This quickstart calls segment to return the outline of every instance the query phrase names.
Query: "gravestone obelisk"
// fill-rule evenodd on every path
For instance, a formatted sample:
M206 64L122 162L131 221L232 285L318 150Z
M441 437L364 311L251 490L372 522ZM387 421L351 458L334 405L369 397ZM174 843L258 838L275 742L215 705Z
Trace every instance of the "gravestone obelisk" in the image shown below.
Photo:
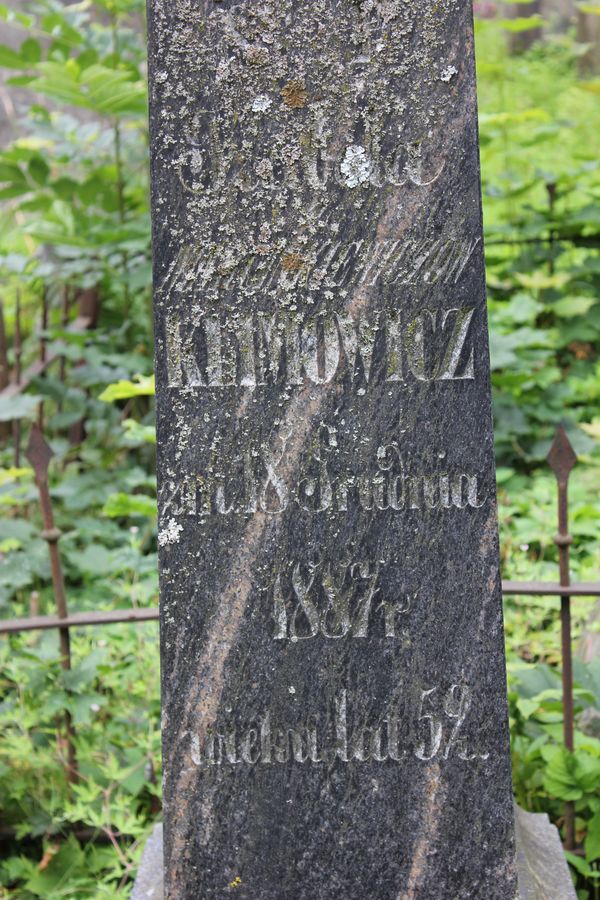
M158 445L166 897L170 898L403 898L407 900L512 900L516 893L481 215L471 3L461 0L149 0Z

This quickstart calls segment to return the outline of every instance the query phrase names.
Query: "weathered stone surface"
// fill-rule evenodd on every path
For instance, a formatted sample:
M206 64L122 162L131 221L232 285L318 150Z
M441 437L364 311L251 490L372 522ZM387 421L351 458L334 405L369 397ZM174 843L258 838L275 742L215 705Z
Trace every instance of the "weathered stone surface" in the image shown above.
M164 729L166 897L218 898L233 892L243 898L511 899L516 893L481 225L471 10L467 0L262 1L150 0L150 41Z
M550 822L547 814L536 814L527 812L516 806L515 813L518 876L520 900L578 900L563 850L558 831Z

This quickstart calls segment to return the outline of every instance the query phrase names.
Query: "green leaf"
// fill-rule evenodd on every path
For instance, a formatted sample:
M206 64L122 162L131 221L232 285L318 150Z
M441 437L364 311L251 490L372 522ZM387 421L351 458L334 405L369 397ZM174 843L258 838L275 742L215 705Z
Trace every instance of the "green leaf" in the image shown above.
M37 68L39 76L32 81L30 86L35 91L75 106L88 108L104 115L111 116L126 114L144 114L146 107L146 91L144 83L140 80L133 80L130 71L118 70L95 64L82 69L77 59L71 58L65 64L50 60L39 64Z
M544 778L544 787L551 795L561 800L568 801L578 800L583 796L583 792L576 782L574 774L574 764L572 755L562 748L547 746L542 749L542 756L549 762Z
M27 38L21 45L20 52L23 62L30 64L37 64L41 59L41 46L34 38Z
M46 185L50 171L48 164L41 156L37 156L32 158L29 164L28 169L30 175L35 182L40 185Z
M482 127L499 125L504 126L512 124L522 124L536 121L544 123L552 121L549 115L544 109L532 108L531 109L518 111L505 111L497 113L481 113L479 117L479 122Z
M525 287L532 290L542 290L554 288L562 288L570 281L572 276L568 273L562 272L550 274L541 270L538 270L531 273L516 273L515 277L518 282Z
M514 33L519 33L541 27L544 23L543 17L536 14L528 17L518 17L507 19L497 19L496 21L499 26L505 30Z
M104 402L112 402L116 400L128 399L139 396L153 396L155 393L155 379L154 375L146 377L138 374L133 382L124 380L111 384L100 394L99 399Z
M100 709L107 706L108 702L108 698L95 692L74 694L69 700L67 706L71 713L73 718L73 722L75 726L89 725Z
M70 835L66 842L62 844L57 853L51 856L49 863L45 868L37 867L36 871L25 883L25 888L40 897L46 897L57 896L58 891L65 888L67 881L75 875L79 869L83 868L85 864L85 854L74 836Z
M592 94L600 94L600 79L581 82L577 85L578 88Z
M585 840L585 847L586 859L593 861L600 858L600 812L597 812L589 822L587 834Z
M0 45L0 67L13 68L20 69L24 68L24 61L19 53L13 49L5 45Z
M111 517L141 516L156 517L157 512L156 505L156 500L141 494L134 494L117 493L110 495L105 504L102 511L104 515Z
M552 304L552 311L558 316L562 318L571 318L575 316L584 315L598 302L597 298L584 296L576 296L572 297L566 297Z
M21 478L33 476L33 469L22 467L10 467L8 468L0 468L0 486L14 482ZM10 527L10 532L11 536L14 534L15 530L21 533L27 532L28 536L31 533L30 526L26 523L20 521L18 522L11 522ZM4 522L0 520L0 536L4 530Z
M129 446L139 446L145 444L156 445L156 428L152 425L149 426L143 425L132 419L127 419L122 422L125 433L125 443Z
M18 419L32 419L37 415L38 407L41 396L22 394L10 397L0 396L0 422L6 422Z
M18 165L10 163L0 162L0 182L16 182L20 184L27 183L25 175Z
M126 113L143 113L146 108L146 93L145 86L141 81L133 82L130 73L117 70L112 70L100 65L94 65L84 70L81 80L83 90L91 107L107 115L114 115Z
M4 4L0 4L0 19L10 22L17 22L25 28L30 28L34 22L34 18L21 12L18 12L10 8Z
M81 571L88 574L96 576L107 575L112 571L113 565L113 554L100 544L90 544L81 551L72 551L68 553L69 561Z
M525 698L520 698L517 702L517 707L524 719L528 719L538 710L540 705L537 700L529 700Z

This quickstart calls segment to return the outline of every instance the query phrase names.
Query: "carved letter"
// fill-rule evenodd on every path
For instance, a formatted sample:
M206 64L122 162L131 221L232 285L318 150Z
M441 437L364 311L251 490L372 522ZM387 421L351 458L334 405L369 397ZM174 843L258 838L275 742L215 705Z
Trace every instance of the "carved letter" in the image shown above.
M351 573L354 578L357 568L361 578L368 582L368 586L366 594L359 602L357 608L353 624L352 636L356 638L366 638L367 636L370 616L373 600L379 589L377 584L379 575L379 565L377 564L373 572L369 572L369 564L360 563L353 566Z
M193 349L189 338L182 340L178 315L172 314L166 318L166 342L168 381L168 387L181 387L185 384L189 386L204 386L205 382L193 354Z
M449 315L454 312L457 314L445 354L440 364L436 378L440 380L474 379L474 350L472 346L462 374L457 376L456 372L462 358L469 327L475 311L474 308L449 309L443 313L442 327L444 331Z
M284 640L287 636L287 615L281 585L281 576L279 572L275 581L273 598L274 604L273 616L275 621L275 629L274 640Z
M344 762L348 762L348 746L347 723L347 695L344 689L335 700L335 724L336 746L336 757L340 759Z
M336 313L340 339L352 377L353 382L358 372L358 357L362 360L365 381L369 382L374 346L379 324L378 318L373 322L360 318L356 324L348 313Z
M320 625L320 621L319 614L314 604L308 595L312 587L315 577L313 573L307 585L303 580L300 571L300 566L298 563L294 568L292 576L292 584L298 603L292 615L290 625L290 633L292 641L310 639L314 637L319 633ZM304 615L309 627L309 633L305 634L299 635L297 629L297 618L300 613Z
M256 387L256 381L255 357L254 336L254 327L252 315L243 318L240 326L238 339L239 343L240 363L240 373L239 384L244 387Z
M277 455L272 452L267 444L263 444L261 448L263 461L267 472L267 478L262 488L260 499L260 506L263 511L269 513L274 514L283 512L286 508L288 504L288 490L284 480L277 472L277 468L281 462L284 456L287 443L291 435L291 431L286 435L281 436L281 452ZM268 494L272 492L275 493L277 500L277 508L273 509L270 507Z
M222 373L221 332L220 322L218 317L215 316L204 319L204 324L207 352L207 364L208 386L222 386L223 382Z
M327 598L327 604L324 609L321 618L321 631L324 637L334 639L340 639L346 636L350 628L350 613L348 596L338 591L334 585L330 567L329 567L323 580L323 589ZM328 631L328 618L331 614L332 620L332 631Z
M261 373L259 381L262 384L266 382L268 376L275 382L277 378L282 357L285 340L284 327L274 318L268 317L264 314L259 314L259 369Z
M442 739L442 725L437 716L433 713L429 713L423 712L423 708L426 701L429 698L437 691L437 687L421 692L421 698L419 710L419 721L423 723L426 721L429 729L429 740L422 743L415 752L416 757L425 761L433 759L439 751Z

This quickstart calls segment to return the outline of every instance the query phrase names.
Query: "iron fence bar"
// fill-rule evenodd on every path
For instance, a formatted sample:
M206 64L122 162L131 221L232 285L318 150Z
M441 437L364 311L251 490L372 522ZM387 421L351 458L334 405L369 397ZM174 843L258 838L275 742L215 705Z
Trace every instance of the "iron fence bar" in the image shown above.
M47 356L47 336L49 317L49 303L47 286L43 285L41 298L42 304L41 311L39 344L38 359L41 365L45 365ZM38 410L37 421L40 429L43 429L44 421L44 401L42 397L38 406Z
M528 581L524 582L510 581L502 581L502 594L507 595L544 596L555 596L596 597L600 598L600 581L594 582L575 582L568 587L563 585L547 582Z
M570 600L573 593L570 584L570 547L573 541L568 529L568 483L570 474L577 461L577 457L563 426L558 426L547 458L548 464L553 471L557 481L558 519L558 530L554 540L559 552L559 578L561 586L569 591L561 595L561 635L563 702L563 730L565 749L572 754L574 748L574 716L571 616ZM566 801L565 806L565 846L567 850L573 850L575 846L575 806L573 801Z
M5 396L10 396L21 393L22 372L21 368L22 346L20 293L18 289L16 295L15 318L14 349L14 383L8 386L0 393L0 397ZM20 468L21 458L21 423L19 417L12 421L14 446L14 464L16 468ZM6 393L11 391L12 387L12 394Z
M600 238L594 235L586 236L580 236L556 235L552 237L549 235L545 237L540 236L531 238L513 239L488 239L485 243L485 247L496 246L511 246L551 244L556 243L569 243L577 246L592 247L596 247L600 246Z
M51 574L59 623L58 625L62 668L66 671L71 670L70 632L63 622L68 616L68 610L64 579L58 546L58 542L62 532L55 526L48 480L48 468L53 452L44 438L39 424L33 423L31 430L26 455L33 468L38 491L44 529L41 534L48 546L51 566ZM75 729L70 711L66 709L65 714L67 761L67 777L70 782L78 781L78 769L74 743Z
M45 285L42 290L42 301L40 321L40 328L38 359L43 363L46 359L47 353L47 341L48 319L49 314L48 291Z
M159 620L159 607L143 608L120 609L72 613L61 619L56 616L34 616L0 621L0 635L31 631L48 630L55 628L68 628L126 623L135 624ZM566 589L557 584L546 582L528 582L502 581L502 591L505 596L515 595L534 596L561 596ZM585 583L575 583L568 588L570 596L581 597L600 597L600 582L587 582Z
M64 285L61 308L61 326L64 330L68 328L69 322L70 294L69 285ZM59 380L64 384L66 376L66 360L63 354L60 359L59 374ZM62 399L59 407L62 408Z
M118 623L136 623L159 620L159 611L158 607L147 608L119 609L108 611L94 611L79 613L72 613L62 619L56 616L40 616L0 621L0 634L9 634L28 631L47 630L55 628L71 628L83 626L99 626Z

